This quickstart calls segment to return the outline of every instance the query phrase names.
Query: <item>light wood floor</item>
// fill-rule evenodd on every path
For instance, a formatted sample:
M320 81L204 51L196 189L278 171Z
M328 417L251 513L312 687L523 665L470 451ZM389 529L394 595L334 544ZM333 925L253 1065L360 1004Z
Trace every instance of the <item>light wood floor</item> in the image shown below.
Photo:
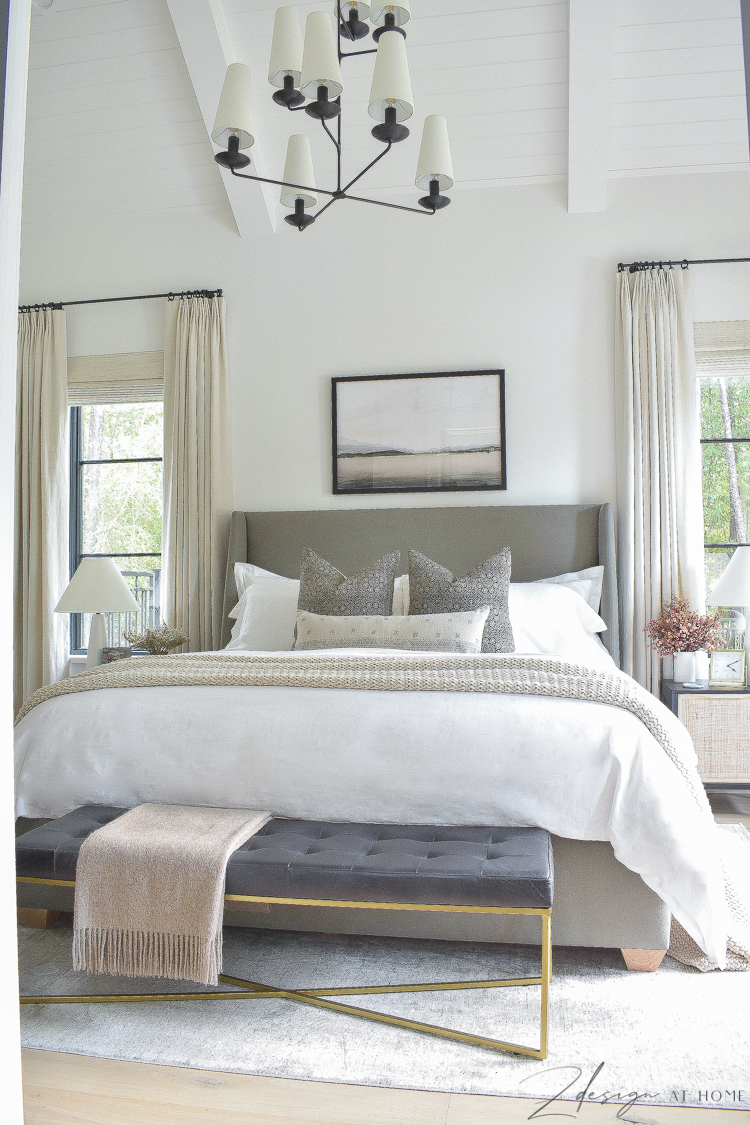
M24 1053L25 1125L522 1125L541 1104L534 1100L411 1091L258 1077L99 1059L26 1049ZM622 1112L622 1107L585 1104L575 1116L583 1125L601 1125L605 1122L627 1121L660 1125L723 1125L717 1119L723 1116L727 1125L750 1122L750 1111L647 1107ZM572 1117L577 1107L569 1102L548 1107L544 1115L562 1111Z
M23 1053L25 1125L522 1125L541 1104L534 1100L424 1092L277 1079L126 1062L26 1049ZM558 1122L573 1116L583 1125L599 1125L620 1120L641 1125L750 1125L750 1111L741 1109L695 1109L645 1106L626 1111L621 1107L586 1103L578 1113L574 1102L547 1106L535 1121L554 1113ZM714 815L720 823L742 822L750 830L750 797L712 796Z

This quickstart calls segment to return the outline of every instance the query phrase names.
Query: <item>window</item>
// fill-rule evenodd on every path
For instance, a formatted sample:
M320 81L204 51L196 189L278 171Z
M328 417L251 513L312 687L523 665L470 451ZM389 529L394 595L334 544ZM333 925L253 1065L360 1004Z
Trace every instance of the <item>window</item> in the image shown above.
M71 407L71 474L70 564L71 576L84 556L113 557L132 589L139 606L138 613L107 614L109 645L125 644L124 631L141 632L159 622L162 525L163 403L155 401L139 403L88 404ZM71 618L71 651L80 651L87 646L91 615L73 614Z
M707 593L711 590L725 568L736 544L750 542L750 321L720 321L695 323L696 364L700 388L703 479L704 544Z

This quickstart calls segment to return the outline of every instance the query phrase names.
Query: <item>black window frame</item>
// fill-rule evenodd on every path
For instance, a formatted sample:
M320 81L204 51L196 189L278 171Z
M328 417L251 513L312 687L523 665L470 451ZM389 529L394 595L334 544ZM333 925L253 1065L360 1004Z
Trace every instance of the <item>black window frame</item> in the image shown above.
M162 551L137 552L125 551L106 553L83 552L83 466L90 464L100 464L163 463L163 457L83 459L83 405L70 406L70 503L69 526L69 566L71 579L83 558L89 557L132 558L161 558ZM83 615L79 613L70 613L70 654L80 654L86 651L82 644ZM105 403L91 405L114 405Z

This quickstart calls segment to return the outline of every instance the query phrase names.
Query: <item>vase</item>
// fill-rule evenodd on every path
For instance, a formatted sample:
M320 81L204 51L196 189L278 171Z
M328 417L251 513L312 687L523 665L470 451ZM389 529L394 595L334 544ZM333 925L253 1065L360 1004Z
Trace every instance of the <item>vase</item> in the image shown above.
M696 665L696 652L679 652L674 654L673 659L673 678L676 683L687 683L694 682L697 674Z

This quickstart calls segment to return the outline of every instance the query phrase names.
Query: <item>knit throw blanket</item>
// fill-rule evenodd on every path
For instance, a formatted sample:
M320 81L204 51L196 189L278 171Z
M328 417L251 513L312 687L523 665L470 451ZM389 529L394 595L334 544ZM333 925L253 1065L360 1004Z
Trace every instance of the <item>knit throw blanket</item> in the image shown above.
M713 820L705 793L693 765L685 761L663 722L659 704L649 692L623 673L591 669L554 656L503 654L452 655L438 654L412 654L396 650L386 653L300 655L254 654L238 652L203 653L124 660L41 688L28 699L17 717L17 723L34 707L48 699L73 692L110 688L182 685L314 687L364 690L481 692L551 696L606 703L629 711L640 719L671 760L703 814ZM731 924L728 952L729 968L750 970L750 902L725 861L725 884ZM678 924L674 922L671 952L680 960L705 970L716 968Z
M142 804L91 834L83 843L77 863L74 910L73 960L75 969L129 977L140 976L187 980L216 985L221 971L223 902L226 864L231 853L268 821L271 814L247 810Z

